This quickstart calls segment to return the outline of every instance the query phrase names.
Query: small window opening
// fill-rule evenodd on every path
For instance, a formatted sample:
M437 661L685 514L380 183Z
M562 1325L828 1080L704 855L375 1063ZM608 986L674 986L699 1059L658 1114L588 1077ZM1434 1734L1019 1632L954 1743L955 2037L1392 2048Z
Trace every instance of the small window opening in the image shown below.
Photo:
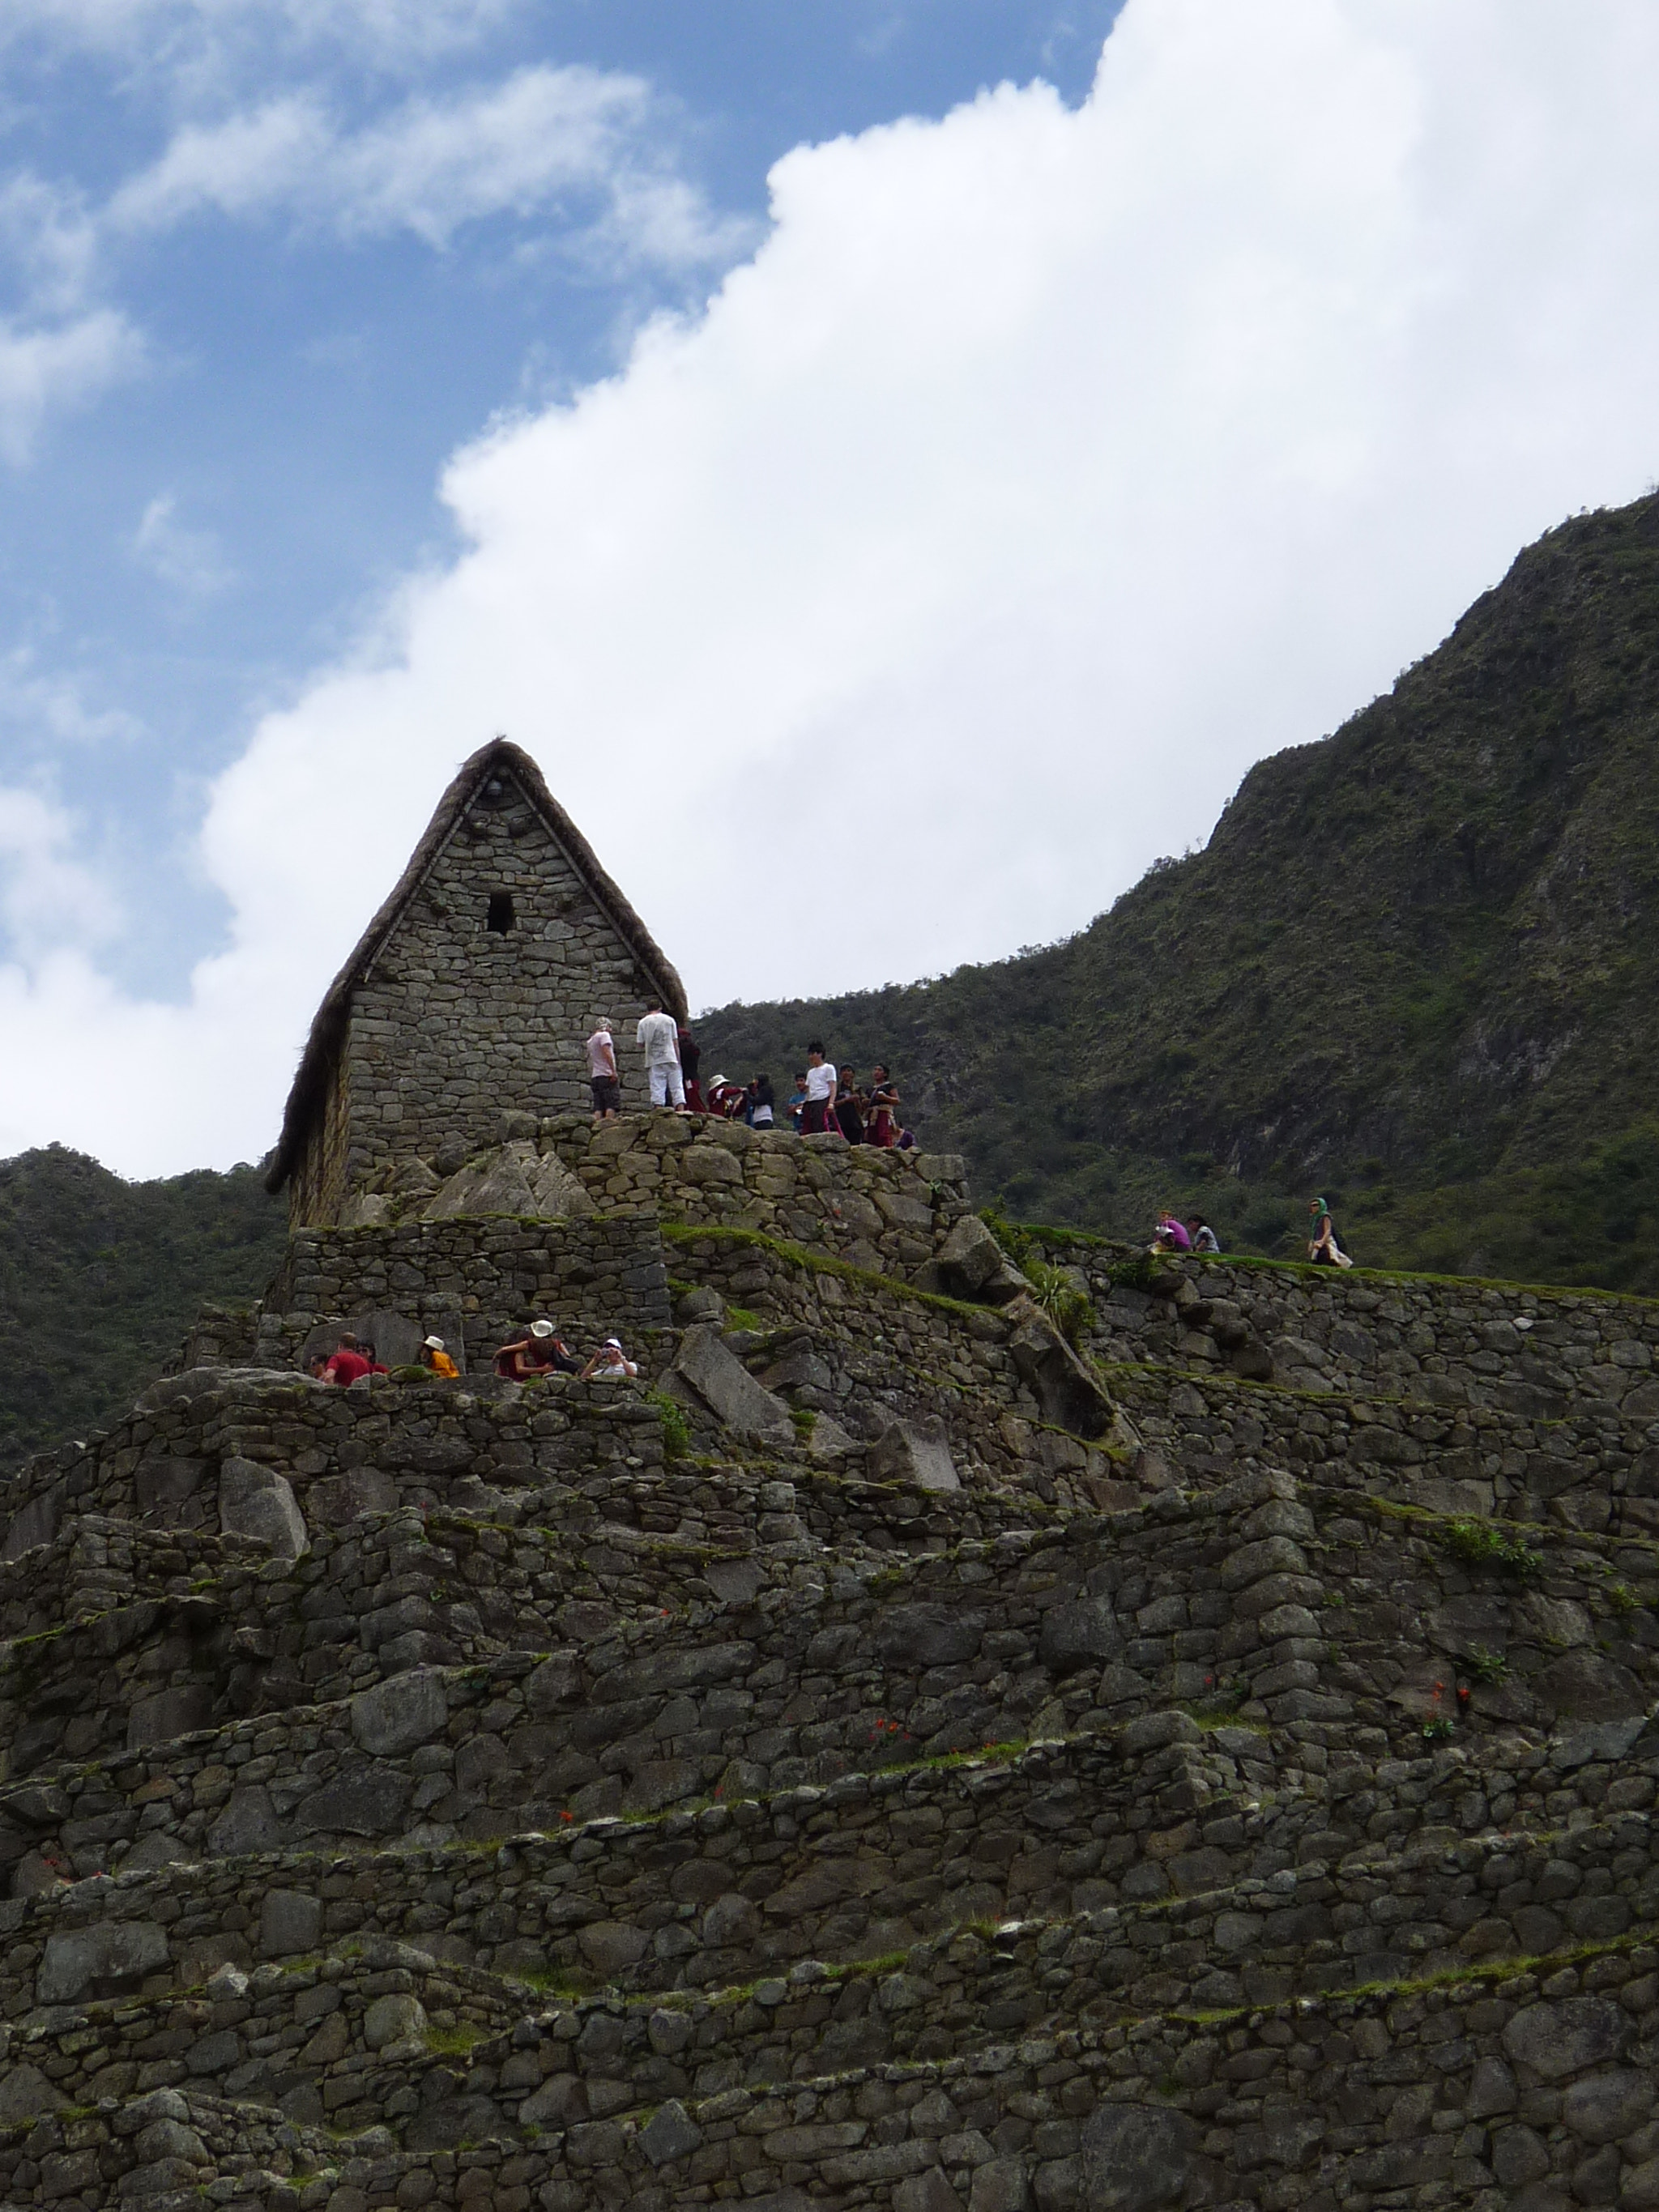
M485 924L488 931L504 934L513 931L515 918L513 896L509 892L497 891L489 895Z

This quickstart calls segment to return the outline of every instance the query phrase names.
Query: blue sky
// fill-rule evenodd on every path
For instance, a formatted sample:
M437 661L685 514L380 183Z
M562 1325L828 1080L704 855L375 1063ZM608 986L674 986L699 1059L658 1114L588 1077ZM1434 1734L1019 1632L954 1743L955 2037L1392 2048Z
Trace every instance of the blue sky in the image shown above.
M190 860L206 781L240 748L253 717L335 650L399 574L449 551L453 531L434 494L444 458L501 411L565 394L617 368L631 332L654 309L693 305L765 226L767 170L788 149L909 114L938 117L986 84L1046 76L1073 101L1087 90L1115 0L1015 6L1007 0L683 0L319 8L319 32L300 7L22 4L1 58L0 191L11 196L0 276L15 330L61 331L102 316L107 349L82 399L13 410L9 464L0 470L0 776L69 803L125 900L125 924L106 953L127 985L176 994L223 920L223 899ZM447 114L465 137L469 112L532 73L574 70L627 94L588 174L536 176L534 151L550 127L532 112L511 125L453 228L417 175L399 175L386 143ZM234 137L284 106L313 118L313 151L337 172L313 198L294 161L239 162ZM658 244L635 217L603 229L618 172L685 191L691 235ZM156 194L156 171L195 143L196 186ZM340 157L380 133L380 175ZM150 179L150 208L121 218L120 205Z
M1659 290L1631 276L1659 263L1659 10L1639 0L1139 0L1097 6L490 0L8 0L0 12L0 1156L57 1138L134 1175L258 1157L270 1143L311 1012L466 754L499 731L528 747L704 1006L912 979L1083 927L1158 857L1201 841L1251 763L1331 730L1430 649L1530 538L1581 507L1632 499L1659 477Z

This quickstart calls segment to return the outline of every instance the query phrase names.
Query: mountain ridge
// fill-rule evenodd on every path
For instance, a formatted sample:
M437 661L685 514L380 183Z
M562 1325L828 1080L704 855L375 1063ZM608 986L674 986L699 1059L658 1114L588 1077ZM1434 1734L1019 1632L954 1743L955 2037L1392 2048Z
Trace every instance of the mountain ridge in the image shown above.
M1388 1265L1462 1268L1659 1289L1639 1243L1659 1194L1659 1146L1648 1080L1659 1042L1652 982L1659 974L1659 497L1568 520L1529 546L1437 647L1330 737L1269 757L1249 771L1201 851L1156 866L1091 924L1063 944L921 984L788 1005L720 1008L701 1025L708 1063L791 1070L807 1033L820 1029L860 1070L885 1057L931 1115L927 1141L962 1148L984 1194L1025 1216L1139 1235L1162 1201L1214 1213L1237 1249L1285 1254L1309 1195L1340 1189L1362 1255Z

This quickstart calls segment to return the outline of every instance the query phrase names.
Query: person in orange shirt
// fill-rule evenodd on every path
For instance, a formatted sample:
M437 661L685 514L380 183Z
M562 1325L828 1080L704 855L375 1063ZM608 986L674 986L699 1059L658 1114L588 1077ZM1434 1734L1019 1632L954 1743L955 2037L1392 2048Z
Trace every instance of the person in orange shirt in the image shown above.
M422 1346L422 1362L430 1373L440 1379L458 1379L459 1369L448 1353L443 1340L434 1335L424 1339Z

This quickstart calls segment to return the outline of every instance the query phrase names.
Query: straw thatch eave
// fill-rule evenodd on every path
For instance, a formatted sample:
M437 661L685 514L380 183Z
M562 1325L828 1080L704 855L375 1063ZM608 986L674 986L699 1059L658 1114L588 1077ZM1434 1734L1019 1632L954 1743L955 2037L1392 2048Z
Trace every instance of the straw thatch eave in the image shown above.
M312 1131L325 1108L329 1088L348 1036L354 996L427 873L446 845L479 788L491 775L509 775L540 817L587 890L677 1019L687 1018L682 980L571 818L549 790L537 764L520 746L499 738L471 754L448 787L397 884L371 921L351 955L333 981L313 1019L285 1109L282 1131L265 1185L273 1193L283 1188L303 1155Z

